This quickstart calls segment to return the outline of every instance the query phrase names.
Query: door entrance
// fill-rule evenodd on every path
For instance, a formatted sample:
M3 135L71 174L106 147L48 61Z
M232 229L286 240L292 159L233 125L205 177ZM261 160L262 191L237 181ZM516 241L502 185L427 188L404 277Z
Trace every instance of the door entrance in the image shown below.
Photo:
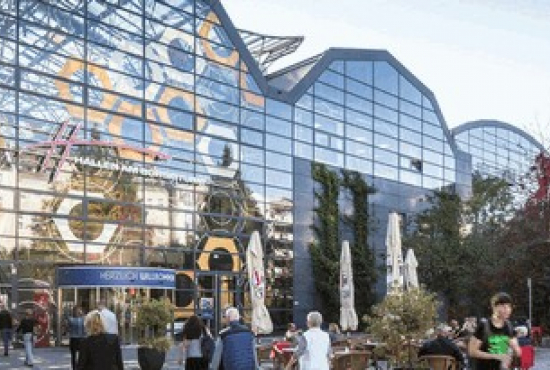
M225 326L224 315L225 309L232 306L238 308L242 315L245 303L244 280L242 275L237 273L223 272L197 272L195 276L196 292L195 307L195 311L203 320L210 329L213 335L217 335L221 329Z

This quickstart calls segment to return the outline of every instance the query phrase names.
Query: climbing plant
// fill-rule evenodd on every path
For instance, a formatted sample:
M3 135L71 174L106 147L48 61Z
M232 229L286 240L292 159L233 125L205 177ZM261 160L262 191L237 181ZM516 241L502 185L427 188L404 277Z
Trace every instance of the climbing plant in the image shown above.
M374 187L368 185L361 175L357 171L342 170L342 186L350 191L352 199L353 209L353 213L344 215L342 220L352 228L354 239L351 244L352 266L354 273L354 283L356 287L362 287L355 290L355 304L359 318L366 314L368 309L375 302L374 287L377 278L376 261L376 257L373 250L368 246L368 238L370 227L370 219L368 209L368 204L369 196L377 191Z
M340 222L338 204L340 181L338 174L328 169L326 165L312 162L312 178L319 184L319 188L315 191L316 206L314 210L316 217L316 222L311 226L316 238L310 245L310 251L316 288L322 302L324 316L326 321L337 321L339 314L339 259L340 251L339 226Z
M338 172L332 171L324 164L312 163L312 177L318 185L315 192L316 206L314 210L316 219L312 227L316 238L310 247L313 269L317 291L323 304L323 311L327 320L338 321L340 309L339 294L339 280L341 244L340 233L341 222L351 227L353 235L351 243L351 248L355 287L361 287L355 292L356 308L360 318L374 302L374 284L376 280L376 272L375 255L368 245L368 237L370 220L368 210L368 197L375 192L374 188L368 185L359 173L350 171L341 171L341 178ZM342 215L339 208L339 198L341 188L348 190L351 195L353 207L353 212Z

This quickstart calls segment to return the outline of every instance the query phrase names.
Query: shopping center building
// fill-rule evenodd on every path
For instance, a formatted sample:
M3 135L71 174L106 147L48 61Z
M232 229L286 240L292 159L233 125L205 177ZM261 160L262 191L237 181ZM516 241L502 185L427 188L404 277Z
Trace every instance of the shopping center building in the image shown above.
M435 188L450 187L464 197L471 193L472 159L483 158L486 146L475 144L478 133L450 132L433 93L386 50L333 49L282 70L266 73L269 64L295 50L303 38L276 38L236 29L219 1L181 0L9 0L0 2L0 278L2 299L14 307L32 306L41 311L46 332L75 303L90 309L101 296L114 304L122 322L131 326L132 316L125 313L141 296L173 298L181 318L196 313L211 315L216 324L225 305L247 306L244 255L252 230L262 234L266 260L267 303L277 329L291 321L304 322L305 313L317 306L308 246L311 241L315 186L311 171L312 162L321 162L335 169L358 171L377 192L369 198L369 212L377 224L368 243L378 252L383 252L388 212L397 211L406 218L425 207L422 198ZM492 127L495 144L490 154L500 166L500 128ZM521 146L540 150L540 144L529 140ZM382 295L385 291L385 276L376 287ZM517 139L507 132L507 141Z

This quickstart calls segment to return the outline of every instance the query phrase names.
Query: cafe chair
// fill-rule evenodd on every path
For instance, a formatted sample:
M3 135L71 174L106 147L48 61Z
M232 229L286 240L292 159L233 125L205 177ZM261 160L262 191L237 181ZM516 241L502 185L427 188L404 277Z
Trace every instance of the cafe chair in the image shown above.
M339 354L335 354L335 355L331 362L333 370L363 370L367 368L370 353L366 351L352 351L354 352Z
M455 358L451 356L441 355L425 355L418 358L418 362L423 365L427 365L430 369L435 370L458 370L458 364Z

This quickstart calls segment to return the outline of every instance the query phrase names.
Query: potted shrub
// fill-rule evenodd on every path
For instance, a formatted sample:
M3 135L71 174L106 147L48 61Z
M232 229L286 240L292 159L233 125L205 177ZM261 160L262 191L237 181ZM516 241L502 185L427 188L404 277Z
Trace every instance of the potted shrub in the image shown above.
M434 326L436 318L437 303L435 295L422 289L413 289L403 292L387 295L382 302L374 306L371 314L363 317L363 321L369 325L369 332L379 341L385 345L380 349L384 351L394 368L413 368L412 363L413 355L411 347L419 342L425 335L426 331Z
M166 357L166 352L171 348L171 342L166 333L166 326L173 321L173 309L171 303L167 300L152 300L142 302L137 309L137 314L136 327L139 333L138 362L142 370L159 370L163 367Z

